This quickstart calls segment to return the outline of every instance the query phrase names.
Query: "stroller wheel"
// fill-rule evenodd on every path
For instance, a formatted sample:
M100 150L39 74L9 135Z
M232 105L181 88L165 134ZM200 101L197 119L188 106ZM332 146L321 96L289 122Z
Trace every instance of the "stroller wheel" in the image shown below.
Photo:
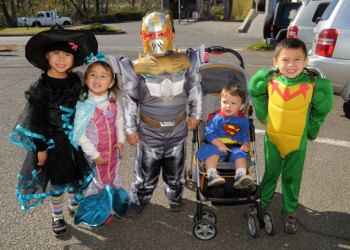
M263 216L264 226L265 231L268 235L273 236L275 235L275 230L276 226L275 225L275 221L273 216L271 212L267 211Z
M202 212L202 219L205 220L212 222L214 224L216 224L217 220L215 213L212 210L208 209L203 209ZM198 220L198 214L197 212L194 216L194 222L195 224Z
M203 240L210 240L214 238L216 236L217 232L216 226L211 222L206 220L200 220L194 225L193 229L193 233L198 239Z
M260 234L260 224L256 213L250 213L248 217L248 229L251 237L256 238L258 238Z

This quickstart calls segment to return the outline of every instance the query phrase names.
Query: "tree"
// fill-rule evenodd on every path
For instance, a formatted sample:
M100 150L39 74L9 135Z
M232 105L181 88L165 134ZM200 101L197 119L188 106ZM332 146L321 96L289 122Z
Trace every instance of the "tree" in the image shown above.
M11 18L10 16L6 5L5 0L1 0L1 8L3 13L5 24L7 24L7 25L11 23Z
M10 0L11 16L11 26L16 26L17 22L17 19L15 5L14 0Z
M95 0L96 14L96 16L99 16L101 14L100 7L100 1L99 0Z

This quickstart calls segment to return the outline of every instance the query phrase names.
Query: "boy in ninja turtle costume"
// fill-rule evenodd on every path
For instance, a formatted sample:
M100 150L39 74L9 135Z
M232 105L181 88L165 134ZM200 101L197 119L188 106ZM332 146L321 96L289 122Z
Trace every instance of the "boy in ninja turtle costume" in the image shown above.
M284 225L284 231L288 233L295 233L297 229L296 213L307 145L307 141L315 140L318 135L320 128L333 106L333 91L329 80L321 78L315 78L311 72L306 68L308 61L305 44L299 39L288 38L281 41L276 47L274 61L275 70L261 69L250 80L248 89L252 97L258 119L266 125L265 144L265 171L261 185L261 200L262 208L266 208L272 200L279 176L283 174L281 179L283 203L282 212L285 216Z
M202 110L202 101L201 78L198 72L201 64L204 60L204 48L186 53L174 51L172 43L175 35L170 16L157 12L145 15L142 22L141 37L144 47L144 52L135 62L127 58L121 58L119 62L123 85L124 129L128 143L137 146L134 172L135 176L130 196L131 202L127 215L133 217L140 215L144 208L149 202L158 182L161 171L164 182L164 190L169 201L170 211L180 211L183 206L182 195L184 184L184 170L187 130L193 130L200 122ZM186 113L186 103L189 103L189 114ZM139 115L140 121L136 123Z

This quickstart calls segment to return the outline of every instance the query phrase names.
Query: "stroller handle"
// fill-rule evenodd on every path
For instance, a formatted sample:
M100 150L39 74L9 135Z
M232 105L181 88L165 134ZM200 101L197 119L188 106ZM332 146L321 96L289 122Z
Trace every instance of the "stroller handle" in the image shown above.
M229 48L225 48L220 46L210 46L212 47L205 48L205 52L207 52L211 54L218 55L225 53L230 53L236 56L237 58L240 62L240 66L245 70L244 63L242 56L235 50Z

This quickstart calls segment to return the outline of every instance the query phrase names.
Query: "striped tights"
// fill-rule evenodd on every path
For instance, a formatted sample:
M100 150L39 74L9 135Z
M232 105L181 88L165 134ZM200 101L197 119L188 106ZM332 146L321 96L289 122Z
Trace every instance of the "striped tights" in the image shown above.
M53 195L51 197L51 204L52 212L54 220L55 221L60 219L64 219L63 212L63 203L64 193L59 193L61 194ZM68 192L69 208L71 210L74 212L76 211L78 204L74 196L74 193L72 192Z

